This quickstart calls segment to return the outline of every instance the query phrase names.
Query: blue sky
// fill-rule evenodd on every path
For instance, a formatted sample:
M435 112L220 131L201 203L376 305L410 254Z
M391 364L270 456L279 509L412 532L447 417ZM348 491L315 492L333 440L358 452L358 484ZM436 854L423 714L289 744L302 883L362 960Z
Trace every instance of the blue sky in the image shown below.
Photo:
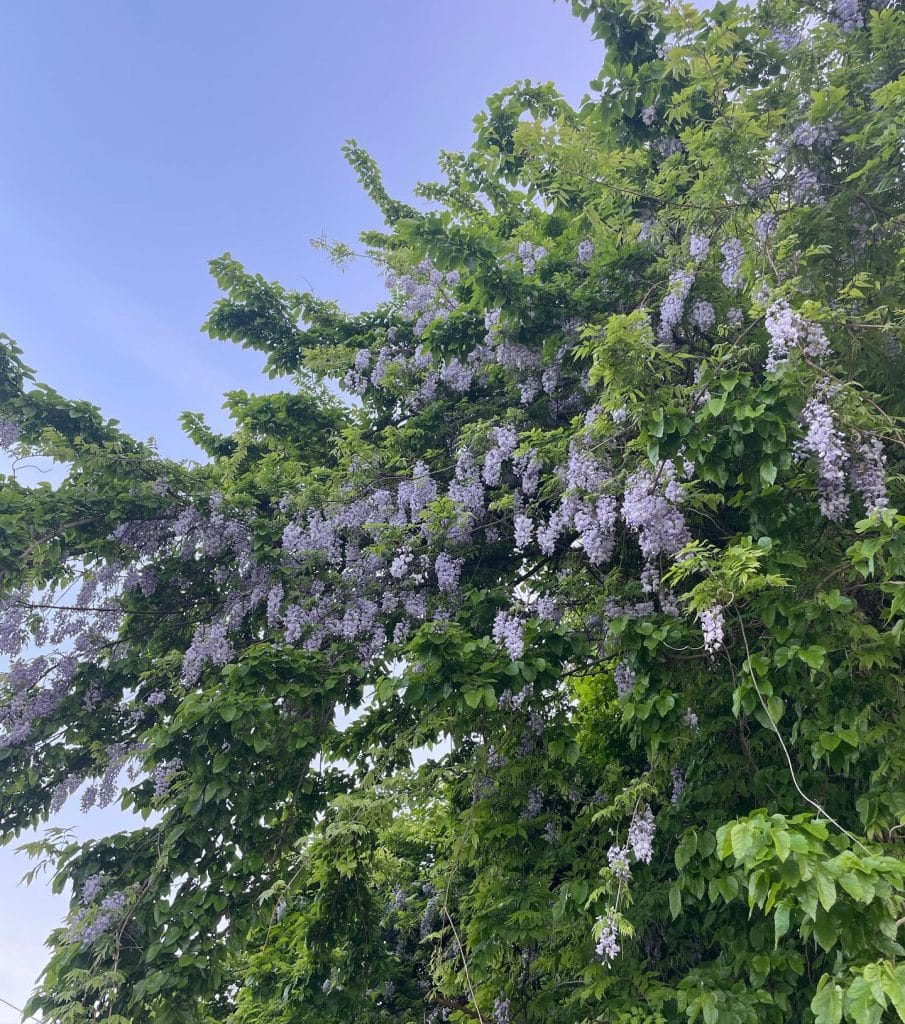
M349 310L365 307L383 295L383 286L368 265L338 271L308 241L322 234L354 243L360 230L380 226L379 216L363 196L339 149L352 136L378 159L391 192L406 199L416 181L433 178L439 150L467 148L475 115L488 94L520 78L555 81L567 98L577 102L600 67L602 51L563 0L378 0L325 4L284 0L157 0L153 3L50 0L2 5L0 16L5 58L0 63L0 142L0 329L18 340L39 377L69 396L90 399L137 437L156 436L165 455L193 458L197 453L178 429L178 412L197 409L222 424L221 395L227 389L267 390L260 356L205 338L198 329L216 295L206 261L228 250L253 271L340 301ZM0 998L21 1006L44 959L42 940L66 908L40 885L24 890L16 884L30 863L0 848ZM123 818L109 811L63 816L85 836L121 826ZM0 1002L0 1024L17 1018Z

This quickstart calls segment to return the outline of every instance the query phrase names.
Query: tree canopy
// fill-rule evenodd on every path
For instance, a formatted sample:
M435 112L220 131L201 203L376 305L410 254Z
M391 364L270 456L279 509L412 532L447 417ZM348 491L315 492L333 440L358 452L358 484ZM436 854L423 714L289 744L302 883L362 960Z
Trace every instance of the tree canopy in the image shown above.
M905 1020L905 694L904 323L905 9L900 1L717 3L706 11L676 0L573 0L573 10L606 45L605 66L579 110L546 85L521 82L489 99L470 152L441 154L442 181L419 186L414 205L389 197L374 159L351 141L346 155L387 224L362 236L362 253L387 276L388 300L362 315L266 280L226 254L211 264L222 293L205 326L211 336L260 350L285 391L226 395L234 429L219 435L196 413L183 419L205 462L176 464L87 405L36 382L11 338L0 345L0 439L14 461L46 455L63 469L55 487L0 477L0 832L9 841L75 797L87 808L118 801L142 815L142 827L85 843L55 832L31 851L51 859L57 889L71 885L71 906L29 1010L60 1024L417 1022L727 1024Z

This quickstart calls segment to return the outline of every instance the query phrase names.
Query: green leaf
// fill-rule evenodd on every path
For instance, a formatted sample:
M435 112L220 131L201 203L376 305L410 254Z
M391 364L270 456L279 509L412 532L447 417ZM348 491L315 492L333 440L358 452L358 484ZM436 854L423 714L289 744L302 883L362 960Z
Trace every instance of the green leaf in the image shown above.
M855 978L845 994L844 1004L846 1015L856 1024L879 1024L885 1005L878 1002L873 991L872 986L862 975Z
M881 977L883 990L896 1010L900 1020L905 1021L905 965L894 966L886 962L882 967Z
M777 829L772 832L773 843L780 861L784 861L788 858L791 848L791 842L788 833L784 830Z
M851 896L859 902L868 903L874 899L876 891L874 885L857 872L853 871L841 874L838 879L839 885Z
M673 884L669 890L669 908L673 921L680 916L682 907L682 894L681 890L677 884Z
M821 668L825 662L827 653L826 649L818 645L811 645L801 649L797 653L799 658L812 668L816 670Z
M778 947L780 940L788 933L790 925L790 912L788 906L781 904L776 908L774 916L774 924L775 946Z
M677 869L680 870L685 867L694 855L697 849L698 843L698 837L696 831L687 831L683 836L675 851L674 858Z
M833 881L827 874L817 871L814 877L817 888L818 899L824 910L828 911L832 908L836 901L836 889Z
M815 1016L814 1024L839 1024L842 1018L843 1008L843 1002L842 989L832 981L828 975L822 975L816 993L811 1002L810 1007Z
M832 949L838 938L838 929L835 920L821 908L818 908L814 922L814 935L821 947L827 952Z
M752 851L754 844L753 836L751 827L747 823L741 822L732 827L730 834L731 846L732 852L739 861L744 861L748 854Z

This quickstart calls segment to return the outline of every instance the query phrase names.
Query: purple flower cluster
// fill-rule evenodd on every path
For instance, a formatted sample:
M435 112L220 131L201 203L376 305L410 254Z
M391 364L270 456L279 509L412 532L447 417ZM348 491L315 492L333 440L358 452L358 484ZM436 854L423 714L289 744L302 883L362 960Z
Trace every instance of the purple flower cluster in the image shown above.
M419 926L419 933L421 938L424 939L434 931L439 921L439 900L437 896L432 895L426 905Z
M435 572L439 589L445 593L452 593L457 589L464 559L454 557L445 552L440 552L435 561Z
M790 194L793 201L799 204L809 204L822 205L825 201L822 195L822 184L819 176L813 168L805 166L797 168L791 178Z
M657 152L665 159L684 152L685 147L681 140L677 138L668 137L655 140L654 146Z
M785 29L777 29L773 31L772 37L778 46L780 50L788 52L798 47L804 40L804 34L802 30L796 27Z
M522 264L522 268L525 275L531 275L535 273L537 263L546 256L547 250L542 246L534 246L530 241L523 241L518 246L517 252Z
M21 432L19 425L13 421L0 418L0 449L9 451L18 440L20 436Z
M606 964L611 964L619 954L621 948L618 939L618 931L614 917L612 915L604 919L600 918L597 922L598 928L602 925L595 948L596 955Z
M85 906L77 912L69 928L69 941L79 942L87 946L93 945L100 937L111 929L122 917L127 904L126 895L120 891L105 896L93 914L90 907ZM91 902L83 898L83 904ZM94 891L96 896L98 886Z
M684 489L676 479L675 469L671 462L662 462L656 475L646 468L639 469L629 477L626 483L622 509L622 517L628 527L637 534L642 553L647 562L653 562L662 555L671 556L680 550L690 539L683 515L677 506L684 498Z
M620 699L626 697L634 687L636 679L636 673L627 661L621 661L615 670L614 679L617 692Z
M495 442L485 455L482 473L483 482L489 487L498 486L500 482L502 467L505 461L511 458L518 443L518 436L516 431L512 426L494 427L493 433Z
M861 497L868 515L888 506L888 499L885 470L886 458L881 440L877 436L857 445L855 454L851 461L849 469L849 481L851 486Z
M198 627L190 645L183 658L182 678L185 686L194 686L198 681L204 667L208 664L218 667L228 664L236 655L227 633L227 624L223 621L208 624L203 624Z
M709 253L710 245L710 238L704 234L692 233L689 242L689 253L691 257L696 263L700 263L704 261Z
M577 256L579 263L583 265L590 263L593 258L594 252L594 246L590 239L584 239L579 243Z
M830 408L824 403L812 397L802 412L802 422L807 430L801 444L801 451L814 457L817 464L820 514L833 521L841 521L848 508L848 498L845 492L845 469L849 458L840 433L837 429Z
M533 787L528 794L525 808L522 814L522 818L528 820L532 820L543 813L544 803L542 790L538 787Z
M520 513L515 515L513 522L514 528L514 542L516 551L523 551L531 542L534 530L534 526L530 517L524 514Z
M779 219L777 215L769 212L765 212L756 219L754 226L757 237L762 241L766 241L775 231L778 225Z
M183 768L183 763L181 759L176 758L166 761L156 766L153 773L154 796L159 797L165 794L171 785L175 776Z
M492 632L493 640L499 645L505 648L511 660L515 661L521 658L524 651L524 636L523 623L518 616L504 610L497 612L494 622Z
M817 124L807 121L803 121L792 130L790 137L790 143L806 149L817 147L829 147L838 137L838 128L831 122L825 122Z
M702 332L709 331L715 324L716 320L716 316L714 308L712 304L705 300L696 300L693 304L689 317L690 323Z
M598 565L608 561L612 555L615 547L615 530L618 514L618 504L614 497L602 494L593 504L584 503L574 512L574 524L583 549L591 564Z
M674 329L682 318L685 302L695 279L695 275L685 270L677 270L670 274L668 289L661 303L659 316L658 337L662 343L667 343L672 340Z
M656 826L650 806L645 806L643 811L634 815L628 830L628 844L638 862L650 864L652 858L653 848L653 842Z
M553 597L548 594L545 594L538 597L535 606L535 614L539 621L554 621L557 614L556 605Z
M713 655L723 646L725 625L723 610L720 605L715 605L702 611L699 616L704 640L704 648L709 654Z
M80 897L80 901L82 905L92 904L103 886L104 876L99 873L94 873L85 880Z
M413 331L416 337L421 335L431 323L444 318L457 306L457 300L446 290L458 284L459 276L458 271L451 271L445 274L438 270L428 258L421 262L413 273L390 277L387 282L389 287L400 292L404 299L402 314L405 318L415 320Z
M835 0L832 11L831 20L837 24L843 32L847 33L864 27L864 18L860 8L859 0Z
M631 871L628 858L628 851L625 847L613 844L609 849L607 855L608 866L618 881L625 882L630 881Z
M721 278L724 285L728 288L736 289L741 285L741 265L744 258L744 249L741 242L736 238L731 238L721 245L723 260L721 272Z
M781 299L773 303L766 311L765 324L770 339L766 367L767 371L774 371L787 360L791 351L798 349L807 356L818 361L826 357L829 352L829 342L821 326L808 322L792 309L785 300Z

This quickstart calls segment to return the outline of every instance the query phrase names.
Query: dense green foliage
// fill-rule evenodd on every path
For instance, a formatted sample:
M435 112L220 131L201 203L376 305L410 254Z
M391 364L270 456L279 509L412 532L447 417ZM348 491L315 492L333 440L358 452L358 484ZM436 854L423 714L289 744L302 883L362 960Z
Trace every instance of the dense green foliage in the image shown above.
M73 792L104 803L113 794L145 816L145 827L92 843L47 840L59 887L73 883L71 920L52 937L52 959L29 1009L52 1021L271 1024L413 1021L779 1023L905 1020L905 686L905 458L905 218L905 13L901 4L719 3L707 11L660 0L575 0L572 6L607 46L593 97L575 111L551 87L522 83L490 99L469 154L443 154L444 182L419 186L417 207L389 198L372 159L351 143L347 155L388 226L362 238L368 256L393 277L389 300L373 312L349 317L331 303L266 282L224 255L212 267L224 295L208 317L209 334L261 350L291 391L227 396L236 429L221 437L193 414L185 427L208 457L202 467L171 464L81 404L35 383L8 338L0 348L0 425L13 456L48 455L67 469L56 488L0 478L0 595L13 659L0 685L0 834L11 840Z

